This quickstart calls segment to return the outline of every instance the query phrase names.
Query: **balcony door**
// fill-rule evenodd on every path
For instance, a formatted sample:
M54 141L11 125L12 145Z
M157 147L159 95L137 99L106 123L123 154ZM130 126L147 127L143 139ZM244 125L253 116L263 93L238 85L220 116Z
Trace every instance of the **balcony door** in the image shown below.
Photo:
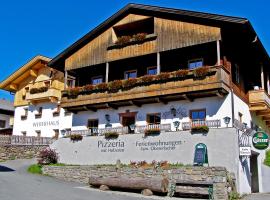
M134 131L136 120L136 116L137 112L128 112L124 113L119 113L119 115L121 119L121 123L123 127L128 127L128 132L130 133L134 133Z

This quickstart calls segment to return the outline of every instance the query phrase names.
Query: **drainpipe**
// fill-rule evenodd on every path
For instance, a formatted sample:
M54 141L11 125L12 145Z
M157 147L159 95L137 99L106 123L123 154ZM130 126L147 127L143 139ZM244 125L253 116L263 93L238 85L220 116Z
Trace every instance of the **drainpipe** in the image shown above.
M235 111L234 106L234 95L233 88L231 88L231 103L232 117L232 128L234 123L235 118L234 109Z

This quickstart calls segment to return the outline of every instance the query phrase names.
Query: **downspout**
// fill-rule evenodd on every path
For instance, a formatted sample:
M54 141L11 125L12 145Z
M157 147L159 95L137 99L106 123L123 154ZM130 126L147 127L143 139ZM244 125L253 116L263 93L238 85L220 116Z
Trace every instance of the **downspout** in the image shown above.
M234 106L235 108L234 103L234 94L232 86L231 89L231 103L232 117L232 128L235 120L235 116L234 109L235 111Z

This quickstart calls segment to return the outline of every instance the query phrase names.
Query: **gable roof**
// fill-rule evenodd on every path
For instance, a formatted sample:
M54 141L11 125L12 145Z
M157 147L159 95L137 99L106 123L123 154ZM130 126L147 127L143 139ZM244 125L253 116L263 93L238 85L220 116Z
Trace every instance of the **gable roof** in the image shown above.
M37 55L17 70L7 78L1 82L0 83L0 89L6 90L9 91L14 92L14 90L11 90L7 88L8 86L9 85L17 79L19 78L25 73L31 69L36 64L41 61L47 63L52 59L49 58L41 55Z
M132 3L127 5L109 18L102 23L94 29L89 32L66 49L54 58L48 63L49 66L63 71L64 63L65 59L96 37L108 28L118 21L124 17L129 14L139 14L149 16L169 18L173 18L180 19L184 21L195 21L199 23L211 24L214 26L226 25L233 24L241 26L247 26L247 29L251 32L254 37L257 35L250 22L246 18L229 16L193 11L169 8L154 6L139 4L134 4ZM269 57L259 38L258 39L259 44L263 50L266 55L267 59L269 59Z

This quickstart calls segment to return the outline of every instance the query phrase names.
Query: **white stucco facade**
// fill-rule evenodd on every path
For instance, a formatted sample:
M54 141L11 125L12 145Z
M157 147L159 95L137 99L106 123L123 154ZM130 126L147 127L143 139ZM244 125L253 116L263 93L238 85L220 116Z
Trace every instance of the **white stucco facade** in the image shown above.
M13 135L23 135L24 131L26 134L26 136L37 136L37 132L40 132L40 137L51 137L55 136L56 131L59 131L59 137L63 136L61 133L63 130L70 129L72 125L72 113L67 113L61 108L58 116L54 116L53 113L57 111L57 103L40 103L36 105L23 106L17 107L15 109L14 126L13 131ZM35 116L40 111L38 111L41 106L42 108L42 114L40 118L36 118ZM21 116L25 116L25 109L28 109L27 116L24 120Z

